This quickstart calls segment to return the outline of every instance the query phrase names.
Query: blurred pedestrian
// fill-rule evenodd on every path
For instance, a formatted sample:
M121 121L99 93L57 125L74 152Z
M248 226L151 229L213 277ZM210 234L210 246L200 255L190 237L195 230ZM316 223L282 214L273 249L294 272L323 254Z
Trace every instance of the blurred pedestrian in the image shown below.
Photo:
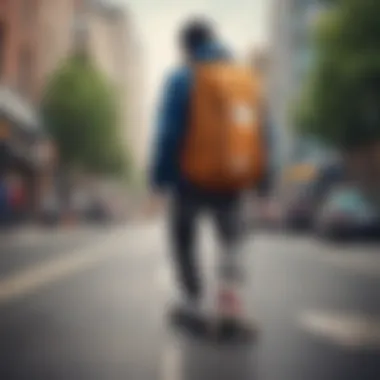
M9 195L10 199L9 199L12 216L12 220L14 224L18 224L22 219L25 213L26 203L26 193L25 186L23 182L19 177L15 176L11 176L8 183L9 189Z
M241 246L242 238L241 197L245 191L253 189L265 175L263 171L265 157L260 120L261 116L261 98L258 83L251 70L240 67L220 42L211 23L206 20L195 19L189 22L180 33L180 44L185 64L168 78L160 110L151 171L151 184L156 198L168 193L170 200L170 235L178 280L182 295L172 313L176 321L184 321L190 316L199 316L202 308L203 296L203 286L195 251L197 226L201 212L206 211L210 213L216 225L223 248L220 257L217 313L222 321L228 320L241 323L244 315L240 296L245 277ZM152 201L151 208L155 209L160 202Z
M0 226L4 227L8 225L9 223L9 203L8 188L4 177L2 175L0 178Z

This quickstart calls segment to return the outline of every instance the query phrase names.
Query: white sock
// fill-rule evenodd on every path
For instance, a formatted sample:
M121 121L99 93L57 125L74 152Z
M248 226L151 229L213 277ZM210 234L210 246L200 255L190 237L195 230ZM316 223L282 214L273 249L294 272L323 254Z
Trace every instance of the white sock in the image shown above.
M246 265L245 261L246 257L242 244L232 244L224 249L220 258L219 273L220 281L230 282L236 284L240 283L244 283L246 275L245 271Z
M240 311L232 310L219 310L219 312L225 312L234 314L236 312L243 312L244 296L244 288L246 273L245 253L241 244L235 244L235 245L227 247L223 252L220 258L218 289L218 308L221 307L220 303L221 299L219 298L224 292L233 294L233 298L236 298L236 305Z

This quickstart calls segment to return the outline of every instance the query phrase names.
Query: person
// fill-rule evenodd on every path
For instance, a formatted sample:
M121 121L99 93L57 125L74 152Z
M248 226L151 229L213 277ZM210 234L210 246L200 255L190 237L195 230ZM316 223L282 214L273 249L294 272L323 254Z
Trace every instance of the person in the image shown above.
M2 176L4 175L0 176L0 226L5 227L9 224L9 194L4 176Z
M245 82L238 83L240 89L247 89L244 94L250 95L251 83L245 73L228 68L235 60L231 53L223 46L214 29L212 23L204 19L196 18L189 21L180 32L179 40L185 63L168 77L164 90L161 106L159 110L157 130L154 142L150 173L150 182L154 196L152 209L162 203L163 196L168 194L170 207L169 218L169 230L174 262L181 295L171 314L178 321L192 315L199 315L202 309L204 290L195 250L196 238L199 216L203 211L209 212L215 224L223 248L220 259L219 274L221 279L217 297L217 312L225 319L231 319L241 322L244 314L241 299L238 295L244 281L244 265L242 261L242 235L241 204L242 194L253 187L256 182L250 176L243 187L226 176L225 189L219 188L218 178L211 182L211 176L215 172L207 155L217 152L218 132L207 119L207 115L198 112L207 101L202 97L207 90L201 91L201 66L205 77L213 77L216 84L220 82L220 90L215 90L215 99L223 96L223 76L234 78L232 73L236 73L236 78L244 78ZM223 122L223 104L215 108L219 122L215 124L216 129ZM190 137L196 119L201 127L200 138ZM247 117L247 111L239 109L236 115L241 119ZM227 86L224 91L234 93ZM190 141L198 141L193 148Z
M9 180L10 202L11 211L13 216L13 223L16 224L20 223L25 212L26 201L26 197L24 184L22 180L17 176L10 176Z
M59 223L60 215L60 206L58 198L54 191L50 191L44 196L41 201L41 210L42 222L48 226L55 226Z

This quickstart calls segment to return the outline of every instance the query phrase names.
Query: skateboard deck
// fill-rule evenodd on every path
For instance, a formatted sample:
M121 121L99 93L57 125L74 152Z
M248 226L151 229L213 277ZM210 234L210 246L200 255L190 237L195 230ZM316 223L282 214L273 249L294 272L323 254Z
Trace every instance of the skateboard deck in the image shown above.
M254 325L247 322L225 319L221 319L217 317L204 314L195 314L176 310L170 317L170 324L175 330L192 338L218 344L252 344L256 339L258 332Z

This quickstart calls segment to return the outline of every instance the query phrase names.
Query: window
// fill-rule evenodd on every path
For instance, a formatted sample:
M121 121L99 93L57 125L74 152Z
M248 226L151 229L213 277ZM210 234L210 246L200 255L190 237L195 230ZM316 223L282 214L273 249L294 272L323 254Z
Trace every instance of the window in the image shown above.
M18 87L21 93L27 96L31 95L32 85L32 55L30 49L22 49L20 53L19 60L19 68L18 83Z
M30 23L35 13L36 13L35 0L22 0L21 9L21 21L23 25L28 26Z

